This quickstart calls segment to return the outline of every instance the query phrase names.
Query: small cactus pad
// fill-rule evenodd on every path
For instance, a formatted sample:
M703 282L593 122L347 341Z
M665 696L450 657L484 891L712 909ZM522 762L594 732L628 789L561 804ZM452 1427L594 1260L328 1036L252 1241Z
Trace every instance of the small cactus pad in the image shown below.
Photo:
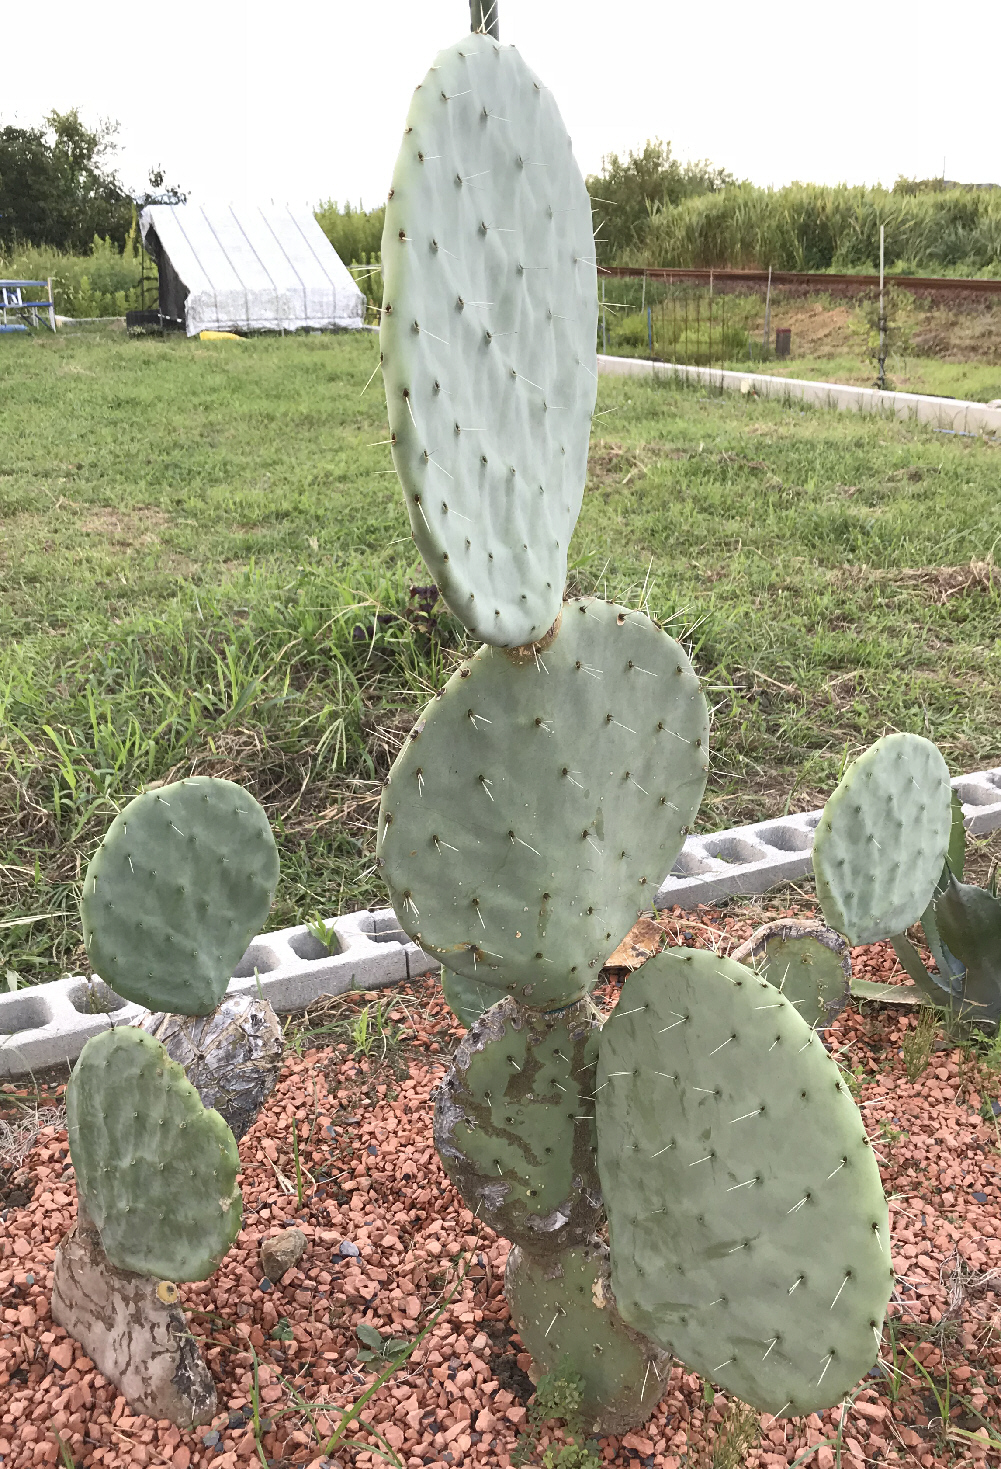
M67 1119L70 1150L81 1200L101 1235L106 1254L115 1267L173 1281L204 1280L215 1270L239 1232L242 1206L236 1179L240 1164L232 1131L216 1112L205 1108L181 1066L169 1058L163 1046L139 1028L117 1027L87 1041L67 1086Z
M682 647L640 612L593 600L567 602L557 637L542 654L523 658L486 646L460 667L424 712L392 769L380 810L378 859L402 928L447 967L538 1008L557 1008L575 1001L595 983L599 967L651 898L680 851L704 791L708 769L708 712L698 679Z
M455 1016L467 1030L497 1001L497 992L488 986L443 969L440 978L444 998Z
M596 386L596 271L590 202L554 99L513 49L483 35L469 35L441 54L414 95L387 205L382 250L384 283L381 346L393 452L416 542L445 601L476 637L500 646L519 646L541 639L558 615L564 587L568 547L581 504Z
M278 879L278 854L265 812L251 795L230 781L208 777L193 777L137 796L116 818L90 862L84 882L81 909L85 945L94 970L117 994L151 1009L189 1015L206 1015L217 1006L251 938L264 926Z
M800 1416L838 1402L870 1367L877 1353L881 1325L893 1280L887 1210L876 1162L858 1109L824 1045L775 987L743 966L708 951L670 950L653 958L626 980L617 1007L601 1031L596 1095L600 1180L608 1214L613 1288L622 1317L720 1388L765 1412Z
M785 995L807 1024L818 1029L825 1029L844 1008L850 998L851 958L845 939L822 923L808 920L780 919L762 926L730 956L735 961L753 966Z
M918 920L929 901L942 872L952 833L952 795L947 766L934 744L920 736L900 732L883 737L852 763L826 804L814 839L813 860L818 896L827 922L854 946L885 939L903 931Z
M1001 1020L1001 901L989 890L960 882L950 875L949 881L934 903L935 916L941 938L950 952L965 966L961 999L952 999L953 1008L962 1019L973 1025L995 1030Z
M596 1176L593 1096L597 1033L587 1007L581 1004L558 1016L546 1016L505 998L484 1014L464 1038L438 1094L434 1122L435 1143L444 1166L469 1207L499 1233L548 1256L591 1237L599 1221L601 1204Z
M540 1374L567 1370L579 1374L583 1384L581 1410L586 1432L603 1435L622 1434L647 1420L667 1387L671 1359L654 1343L626 1325L617 1310L609 1286L608 1249L596 1242L564 1252L557 1260L538 1258L514 1245L508 1256L505 1273L505 1293L516 1329Z

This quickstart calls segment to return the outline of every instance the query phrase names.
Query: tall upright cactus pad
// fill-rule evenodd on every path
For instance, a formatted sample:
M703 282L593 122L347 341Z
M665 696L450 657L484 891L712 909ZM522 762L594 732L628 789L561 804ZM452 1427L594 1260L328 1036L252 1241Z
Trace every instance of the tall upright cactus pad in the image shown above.
M862 1119L834 1061L794 1008L772 985L744 967L708 951L669 950L627 978L616 1011L602 1029L596 1090L599 1172L609 1220L613 1291L624 1319L709 1379L762 1411L800 1415L838 1402L868 1369L877 1354L881 1324L892 1284L888 1213L875 1160Z
M243 1204L236 1182L240 1162L232 1133L217 1112L205 1108L181 1066L168 1057L163 1046L139 1028L119 1027L89 1039L76 1065L67 1088L67 1118L70 1149L81 1199L97 1228L109 1261L118 1268L175 1281L203 1280L215 1270L239 1232Z
M533 1253L549 1257L591 1237L600 1219L601 1202L596 1170L593 1097L598 1033L585 1004L551 1018L505 998L480 1017L462 1042L437 1098L434 1122L435 1143L444 1166L470 1208L501 1235L527 1245Z
M991 1029L997 1028L1001 1019L1001 902L994 892L958 881L950 875L949 881L934 903L934 911L940 935L950 953L965 966L961 998L952 1000L953 1007L965 1022Z
M853 945L875 942L900 933L918 920L929 903L943 869L952 830L952 794L947 765L934 744L918 735L894 733L879 740L852 763L826 804L814 839L813 862L818 894L826 921Z
M278 854L265 812L251 795L230 781L208 777L194 777L137 796L116 818L90 862L84 882L81 909L85 946L94 969L117 994L157 1011L203 1016L216 1008L249 941L264 925L278 880Z
M445 601L475 636L498 646L519 646L541 639L558 615L566 575L567 551L582 499L596 384L596 273L590 202L554 99L512 49L481 33L442 51L414 95L387 205L382 248L384 291L381 344L393 452L416 542Z
M488 645L461 666L423 713L392 769L380 810L377 856L401 926L445 966L542 1010L570 1004L594 984L600 964L631 925L677 857L704 791L708 770L708 712L698 679L682 647L641 613L601 601L581 600L566 604L556 641L537 657L520 658Z
M581 1411L588 1432L604 1435L623 1433L647 1420L666 1389L671 1357L622 1321L609 1288L608 1249L596 1241L565 1252L558 1260L539 1258L515 1245L509 1253L505 1273L505 1289L513 1322L538 1371L548 1373L567 1369L581 1377L583 1388Z

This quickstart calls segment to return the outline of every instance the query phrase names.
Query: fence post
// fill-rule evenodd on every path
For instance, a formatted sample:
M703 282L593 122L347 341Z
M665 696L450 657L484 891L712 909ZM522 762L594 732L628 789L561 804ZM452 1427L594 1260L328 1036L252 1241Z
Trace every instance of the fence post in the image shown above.
M879 363L878 386L881 391L885 389L886 384L885 375L886 345L886 319L884 307L884 244L885 226L880 224L880 272L879 295Z
M603 276L601 285L602 317L602 330L603 354L607 355L607 331L605 301L605 280Z
M53 332L56 333L56 324L54 306L53 278L48 278L47 281L49 306L48 310L50 325Z
M648 342L648 348L652 359L653 356L653 342L652 319L652 308L647 308Z
M763 352L766 356L769 347L770 335L770 297L772 273L772 267L770 264L768 272L768 280L766 297L765 318L763 336Z

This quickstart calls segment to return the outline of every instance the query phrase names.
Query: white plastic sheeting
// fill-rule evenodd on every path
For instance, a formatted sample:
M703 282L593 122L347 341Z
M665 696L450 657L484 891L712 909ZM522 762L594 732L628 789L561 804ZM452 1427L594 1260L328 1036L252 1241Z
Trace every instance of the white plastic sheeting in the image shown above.
M151 205L141 212L140 226L144 243L158 262L164 255L184 292L184 315L188 337L206 329L242 332L315 328L359 329L364 323L366 299L309 210L277 205Z

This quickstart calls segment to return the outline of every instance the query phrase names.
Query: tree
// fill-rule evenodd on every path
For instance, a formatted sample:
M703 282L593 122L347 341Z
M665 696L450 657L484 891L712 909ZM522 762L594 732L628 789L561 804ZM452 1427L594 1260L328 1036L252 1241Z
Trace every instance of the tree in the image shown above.
M94 130L86 126L75 108L63 113L51 111L40 128L0 128L0 245L28 244L86 253L96 236L111 239L122 250L132 225L134 203L115 173L111 160L117 146L118 124L103 119ZM150 202L182 202L185 196L175 189L164 189L163 170L152 170L149 180L151 190L137 201L141 206Z
M631 151L624 161L614 152L602 158L602 173L587 177L586 184L595 206L597 238L600 257L607 262L615 259L624 251L641 246L651 219L664 208L673 206L689 196L717 192L735 181L731 174L705 160L683 164L672 155L671 142L648 140L641 152Z

